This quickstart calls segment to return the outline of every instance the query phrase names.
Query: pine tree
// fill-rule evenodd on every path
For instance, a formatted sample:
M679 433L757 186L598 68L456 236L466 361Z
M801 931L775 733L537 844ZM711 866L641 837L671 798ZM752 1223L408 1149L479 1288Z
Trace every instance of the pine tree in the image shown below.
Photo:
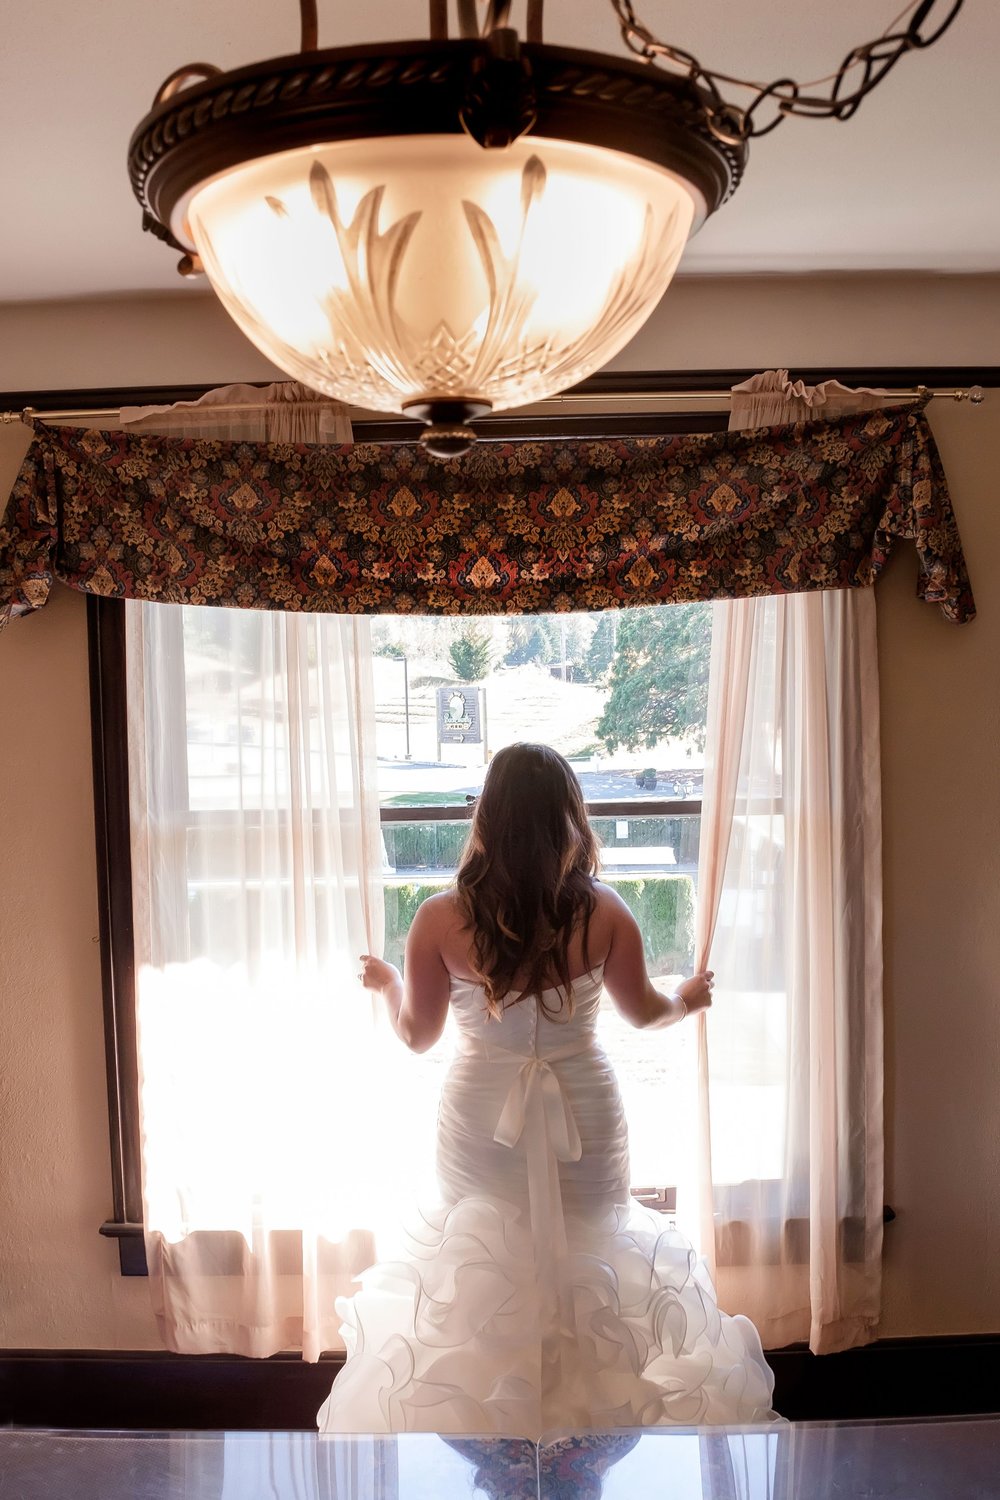
M704 741L711 631L711 608L706 603L645 608L621 613L618 624L617 647L611 667L610 684L611 691L596 731L599 739L612 751L620 746L630 749L654 747L664 737L685 737L700 746Z
M584 664L586 678L591 681L600 682L612 666L619 623L619 611L607 610L599 616Z
M489 673L492 661L493 647L492 637L485 631L475 626L470 626L449 646L448 657L453 673L458 681L473 683L481 681Z

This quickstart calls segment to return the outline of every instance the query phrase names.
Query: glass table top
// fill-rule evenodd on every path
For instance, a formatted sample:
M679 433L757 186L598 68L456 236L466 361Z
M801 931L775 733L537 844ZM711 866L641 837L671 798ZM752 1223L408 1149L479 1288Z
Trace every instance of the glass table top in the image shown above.
M985 1500L1000 1498L1000 1415L923 1421L782 1424L758 1428L649 1429L553 1436L537 1445L520 1439L442 1437L426 1434L324 1438L301 1432L166 1433L0 1430L0 1496L8 1500L212 1500L443 1500L447 1497L494 1500L766 1500Z

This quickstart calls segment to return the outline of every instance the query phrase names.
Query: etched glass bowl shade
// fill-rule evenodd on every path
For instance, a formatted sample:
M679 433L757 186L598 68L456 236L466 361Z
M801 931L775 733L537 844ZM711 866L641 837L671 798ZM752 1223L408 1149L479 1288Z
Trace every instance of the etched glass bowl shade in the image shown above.
M171 225L178 238L194 244L217 294L242 330L281 370L323 393L378 410L397 411L420 401L471 401L498 410L531 402L574 384L605 364L646 321L671 279L693 226L704 216L705 205L694 187L657 165L608 149L530 135L501 150L484 150L464 134L442 134L357 140L293 149L229 169L204 183L178 204Z

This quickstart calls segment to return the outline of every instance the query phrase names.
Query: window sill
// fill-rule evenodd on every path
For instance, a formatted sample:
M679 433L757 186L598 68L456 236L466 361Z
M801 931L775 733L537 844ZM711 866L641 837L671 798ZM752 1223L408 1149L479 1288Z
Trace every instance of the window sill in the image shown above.
M102 1236L117 1240L118 1244L121 1276L148 1276L144 1236L144 1226L140 1223L109 1221L102 1223L99 1231Z

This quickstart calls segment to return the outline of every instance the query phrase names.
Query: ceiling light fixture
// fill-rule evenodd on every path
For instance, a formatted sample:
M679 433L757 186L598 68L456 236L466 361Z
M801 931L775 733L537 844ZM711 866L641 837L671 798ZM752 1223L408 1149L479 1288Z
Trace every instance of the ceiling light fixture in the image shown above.
M167 79L130 142L129 169L147 228L183 253L182 273L204 272L235 322L280 369L314 389L362 407L407 413L428 423L422 441L439 456L465 451L473 439L472 419L562 391L601 367L634 335L664 294L690 235L734 192L744 170L748 142L792 114L847 119L905 51L929 46L950 26L964 0L927 0L907 6L887 33L852 52L832 77L802 86L786 78L764 85L710 71L690 54L658 40L640 21L630 0L609 0L637 61L542 44L542 0L527 0L525 39L510 25L511 0L457 1L459 37L449 39L448 0L430 0L430 40L317 51L316 0L301 0L302 52L224 73L205 63L181 67ZM750 91L743 108L724 100L721 85ZM804 92L831 83L826 96Z

